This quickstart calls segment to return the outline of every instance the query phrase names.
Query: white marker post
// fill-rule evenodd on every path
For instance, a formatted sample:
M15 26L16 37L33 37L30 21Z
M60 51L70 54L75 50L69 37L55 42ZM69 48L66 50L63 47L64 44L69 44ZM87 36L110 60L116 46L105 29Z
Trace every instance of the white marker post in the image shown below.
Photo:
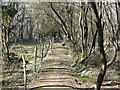
M26 70L26 65L24 53L22 56L23 64L24 76L24 90L28 89L26 87L27 83L27 79Z

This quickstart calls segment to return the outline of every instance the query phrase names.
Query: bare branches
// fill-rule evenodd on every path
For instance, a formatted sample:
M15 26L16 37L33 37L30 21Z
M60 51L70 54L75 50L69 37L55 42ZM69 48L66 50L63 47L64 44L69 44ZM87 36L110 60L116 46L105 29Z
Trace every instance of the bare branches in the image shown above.
M67 27L65 22L64 22L62 18L56 11L53 7L52 3L50 3L51 7L51 8L53 11L57 16L59 18L65 29L67 32ZM68 34L66 33L65 33L66 35Z

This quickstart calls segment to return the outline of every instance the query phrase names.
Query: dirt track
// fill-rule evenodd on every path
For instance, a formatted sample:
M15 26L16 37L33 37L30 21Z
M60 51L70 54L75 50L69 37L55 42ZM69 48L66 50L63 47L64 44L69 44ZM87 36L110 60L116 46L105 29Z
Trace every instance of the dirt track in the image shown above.
M64 47L60 44L55 44L54 48L53 48L52 52L50 52L47 58L47 59L44 60L42 68L43 68L43 72L39 75L39 79L36 81L32 83L35 83L30 86L31 87L39 87L43 86L50 87L54 86L55 88L55 86L59 88L60 86L60 88L64 87L68 88L66 87L76 87L76 88L80 86L76 83L75 79L77 79L76 76L70 74L69 72L74 69L73 68L72 66L71 68L71 65L73 61L72 59L71 61L71 57L69 48Z

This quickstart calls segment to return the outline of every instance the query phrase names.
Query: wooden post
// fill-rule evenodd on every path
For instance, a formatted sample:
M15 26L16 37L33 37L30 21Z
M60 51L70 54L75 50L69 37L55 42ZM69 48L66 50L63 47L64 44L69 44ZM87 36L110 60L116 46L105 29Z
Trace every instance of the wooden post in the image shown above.
M34 56L34 61L35 59L34 66L34 73L36 73L36 65L37 53L37 46L35 47Z
M26 56L22 55L23 64L24 76L24 90L28 89L26 87L27 83L27 79L26 70L26 66L25 57Z

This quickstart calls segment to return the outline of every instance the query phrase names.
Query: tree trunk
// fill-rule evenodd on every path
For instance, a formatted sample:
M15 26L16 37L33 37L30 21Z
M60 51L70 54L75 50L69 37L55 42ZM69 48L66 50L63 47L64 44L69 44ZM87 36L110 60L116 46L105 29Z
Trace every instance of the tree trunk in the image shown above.
M31 40L33 39L33 34L32 36L33 30L33 25L32 18L29 25L29 32L28 39Z
M3 47L2 50L3 54L3 58L5 61L4 62L6 66L7 68L8 66L10 61L8 60L10 60L9 57L9 41L8 28L10 28L6 25L9 25L9 21L10 17L7 15L2 14L2 26L3 24L2 29L2 43Z
M91 4L94 11L94 13L96 17L97 21L96 19L96 24L98 32L98 41L99 51L101 55L102 61L101 70L98 76L97 81L97 90L100 90L102 83L104 79L105 73L106 75L107 66L106 55L105 54L104 47L103 42L104 44L103 39L103 28L101 22L101 20L102 16L101 18L102 13L100 13L100 17L99 17L95 2L92 2Z
M117 50L120 50L120 46L119 46L119 39L120 39L120 3L118 3L118 5L117 5L117 3L116 4L117 23L118 23L118 29L116 34L116 38L117 38ZM119 5L119 6L118 5ZM117 6L118 6L118 7Z

